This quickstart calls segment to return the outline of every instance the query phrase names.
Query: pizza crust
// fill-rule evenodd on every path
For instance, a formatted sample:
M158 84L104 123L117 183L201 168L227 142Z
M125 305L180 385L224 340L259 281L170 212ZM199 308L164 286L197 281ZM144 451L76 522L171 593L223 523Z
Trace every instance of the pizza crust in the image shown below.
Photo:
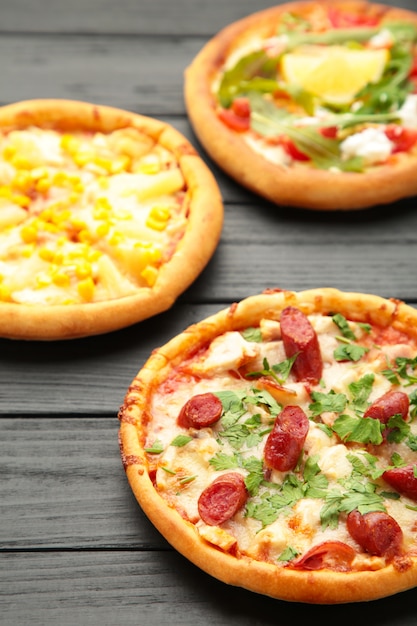
M400 154L394 163L385 164L368 170L364 173L340 172L299 167L293 168L275 164L259 155L241 138L240 134L229 129L216 115L214 98L211 92L211 87L221 67L235 50L257 36L270 37L276 33L276 26L282 14L294 9L305 13L317 6L329 5L354 12L368 5L361 0L329 2L324 1L318 2L296 2L284 4L255 13L226 27L205 45L186 70L184 91L187 111L195 133L210 156L223 170L243 186L279 205L295 206L316 210L350 210L361 209L376 205L389 203L417 194L417 181L415 175L417 164L417 150L413 149L407 153ZM410 11L374 4L375 12L384 11L384 20L401 20L417 24L417 14Z
M246 556L236 557L213 546L201 537L192 523L184 519L154 488L144 448L152 396L159 384L165 380L172 368L189 357L221 333L257 325L262 318L279 320L281 311L288 306L295 306L306 314L339 312L348 319L375 324L383 328L392 327L408 334L413 340L417 340L417 311L400 301L367 294L341 292L335 289L323 288L296 293L287 291L272 290L256 296L252 296L193 325L161 347L155 350L132 382L119 413L120 424L119 441L122 460L130 485L137 500L151 521L172 546L198 567L223 582L283 600L320 604L330 604L373 600L405 590L417 585L417 558L407 556L401 561L375 571L334 572L330 570L300 571L277 567L270 563L253 560Z
M179 164L186 183L189 212L186 230L171 259L160 268L154 287L139 287L134 294L117 299L94 303L42 306L0 302L0 336L15 339L46 340L66 339L99 334L123 328L164 311L171 307L177 298L195 279L202 271L214 252L220 237L223 221L223 206L220 192L214 177L187 139L175 129L162 121L110 107L81 102L62 100L33 100L0 107L0 128L6 131L34 126L66 132L81 130L106 133L119 129L131 127L136 128L173 153Z

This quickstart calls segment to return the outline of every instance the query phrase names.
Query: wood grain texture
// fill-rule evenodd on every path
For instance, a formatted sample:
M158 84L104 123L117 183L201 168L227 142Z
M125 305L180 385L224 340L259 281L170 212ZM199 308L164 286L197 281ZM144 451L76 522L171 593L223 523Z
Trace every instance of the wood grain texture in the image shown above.
M301 605L281 602L221 584L196 568L175 552L95 551L91 550L66 552L58 550L54 552L10 553L3 555L0 582L2 605L2 625L29 624L33 626L53 626L60 624L99 626L121 625L126 626L194 626L198 624L214 624L218 626L268 626L313 623L336 623L342 614L347 623L375 624L394 626L415 626L414 595L412 591L401 594L396 603L386 599L362 605L327 606ZM14 621L17 615L21 618L20 622Z
M415 624L414 592L361 606L319 607L282 603L219 583L200 571L173 550L142 513L128 486L119 455L117 411L133 378L152 351L195 322L244 297L271 286L299 290L325 285L401 298L417 307L417 216L414 199L357 213L323 214L271 205L232 181L213 163L199 144L186 117L183 99L183 71L207 40L222 27L254 11L275 5L271 0L118 0L72 0L16 0L2 3L0 26L0 105L24 99L50 97L77 99L120 107L166 120L190 139L215 174L225 202L225 223L220 245L204 272L168 312L116 333L79 340L47 343L0 340L0 497L2 514L0 528L0 626L168 625L267 626L274 624L330 623L341 619L379 626L410 626ZM397 0L396 5L415 10L415 0Z
M64 0L16 0L12 3L4 3L0 28L2 32L36 32L41 34L58 32L63 33L88 33L131 34L151 36L173 34L183 36L189 34L211 36L226 25L249 14L284 2L271 0L233 0L226 2L222 0L151 0L122 0L117 3L109 0L73 0L70 4ZM413 10L415 6L414 0L398 0L394 5ZM380 0L380 4L393 4L388 0Z

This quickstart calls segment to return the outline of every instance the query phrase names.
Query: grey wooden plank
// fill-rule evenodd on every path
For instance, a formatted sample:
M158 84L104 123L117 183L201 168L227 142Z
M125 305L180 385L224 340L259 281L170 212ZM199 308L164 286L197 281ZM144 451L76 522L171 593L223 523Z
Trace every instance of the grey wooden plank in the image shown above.
M154 116L166 114L184 114L182 90L183 71L202 45L201 39L168 36L161 39L150 37L63 36L55 35L44 37L28 35L2 35L0 39L0 71L3 87L0 99L1 104L34 98L63 98L80 100L120 107Z
M134 498L123 469L118 446L118 421L115 414L111 419L90 418L62 419L41 416L36 419L0 419L0 471L2 477L0 491L2 522L0 526L0 545L2 550L8 549L97 548L103 547L125 549L169 549L169 545L148 520Z
M219 304L201 306L181 306L131 328L101 336L63 342L46 343L0 340L0 415L43 415L48 411L57 415L84 415L88 414L109 416L116 415L130 383L153 349L158 347L193 323L222 308Z
M8 553L1 556L2 566L0 573L0 594L2 609L0 620L2 626L56 626L82 625L97 626L191 626L199 625L234 626L265 626L313 623L337 623L343 618L346 623L371 624L375 626L415 626L415 592L411 591L376 602L338 606L321 606L286 603L223 584L197 569L175 552L130 552L110 551L36 552Z
M73 0L70 4L64 0L14 0L13 3L3 2L1 9L1 19L0 30L4 32L38 32L43 33L56 32L69 33L73 32L92 33L126 33L162 35L167 33L180 35L193 34L212 35L226 25L251 13L279 4L283 4L283 0L259 0L255 3L251 0L211 0L207 2L203 0L120 0L114 3L107 0ZM415 8L414 0L401 0L394 2L387 0L379 0L384 4L393 4L411 9Z

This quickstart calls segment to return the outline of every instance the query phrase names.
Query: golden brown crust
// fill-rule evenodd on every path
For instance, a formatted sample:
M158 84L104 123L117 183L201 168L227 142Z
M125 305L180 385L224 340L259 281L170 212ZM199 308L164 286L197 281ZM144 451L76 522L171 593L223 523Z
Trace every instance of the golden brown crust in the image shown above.
M32 125L66 132L80 130L107 132L127 127L138 129L169 150L173 152L179 163L186 182L189 207L188 222L185 233L170 261L164 264L153 287L140 287L134 295L104 302L50 306L30 305L0 302L0 336L15 339L55 340L72 338L103 333L122 328L167 310L203 269L214 252L220 236L223 220L223 207L219 189L213 176L186 138L172 127L158 120L110 107L81 102L62 100L33 100L0 107L0 128L4 130L21 129Z
M354 12L369 4L361 0L327 2L323 0L318 2L296 2L284 4L255 13L225 28L206 44L187 69L185 75L185 99L188 113L195 132L210 156L232 177L244 186L278 204L320 210L352 210L393 202L399 199L415 195L417 191L415 172L417 165L417 154L415 150L401 156L393 163L388 163L362 173L342 172L336 173L325 170L302 168L292 168L276 165L256 153L237 133L230 130L219 119L215 112L215 104L211 91L212 81L230 54L253 35L270 36L276 33L276 25L283 13L292 10L307 13L315 7L329 5ZM383 14L383 21L400 20L417 24L417 14L407 10L391 8L384 5L371 4L375 11Z
M153 353L132 383L119 414L120 424L119 440L122 459L131 488L144 511L163 536L181 553L203 570L226 583L284 600L322 604L366 601L390 595L417 585L417 558L406 557L401 563L392 564L377 571L336 572L328 570L314 571L300 571L276 567L272 564L253 560L245 556L237 558L214 547L200 537L193 524L185 520L155 490L149 472L148 462L143 448L146 434L148 410L152 396L157 386L166 378L171 367L193 354L198 348L225 331L236 330L258 324L261 318L279 319L281 311L288 305L296 306L307 314L338 312L350 319L408 331L409 336L417 340L417 311L404 303L366 294L341 292L335 289L322 288L297 293L277 290L250 297L190 327Z

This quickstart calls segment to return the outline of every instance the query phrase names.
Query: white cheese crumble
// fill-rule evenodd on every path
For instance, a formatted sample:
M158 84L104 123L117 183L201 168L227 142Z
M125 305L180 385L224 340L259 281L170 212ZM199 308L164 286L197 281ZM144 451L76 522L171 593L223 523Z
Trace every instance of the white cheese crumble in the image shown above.
M417 94L411 94L407 96L407 97L403 105L398 111L398 116L400 119L402 124L407 127L417 127Z
M340 147L343 161L356 157L362 157L367 165L383 162L390 156L394 144L388 139L383 130L371 127L349 136L341 143Z

